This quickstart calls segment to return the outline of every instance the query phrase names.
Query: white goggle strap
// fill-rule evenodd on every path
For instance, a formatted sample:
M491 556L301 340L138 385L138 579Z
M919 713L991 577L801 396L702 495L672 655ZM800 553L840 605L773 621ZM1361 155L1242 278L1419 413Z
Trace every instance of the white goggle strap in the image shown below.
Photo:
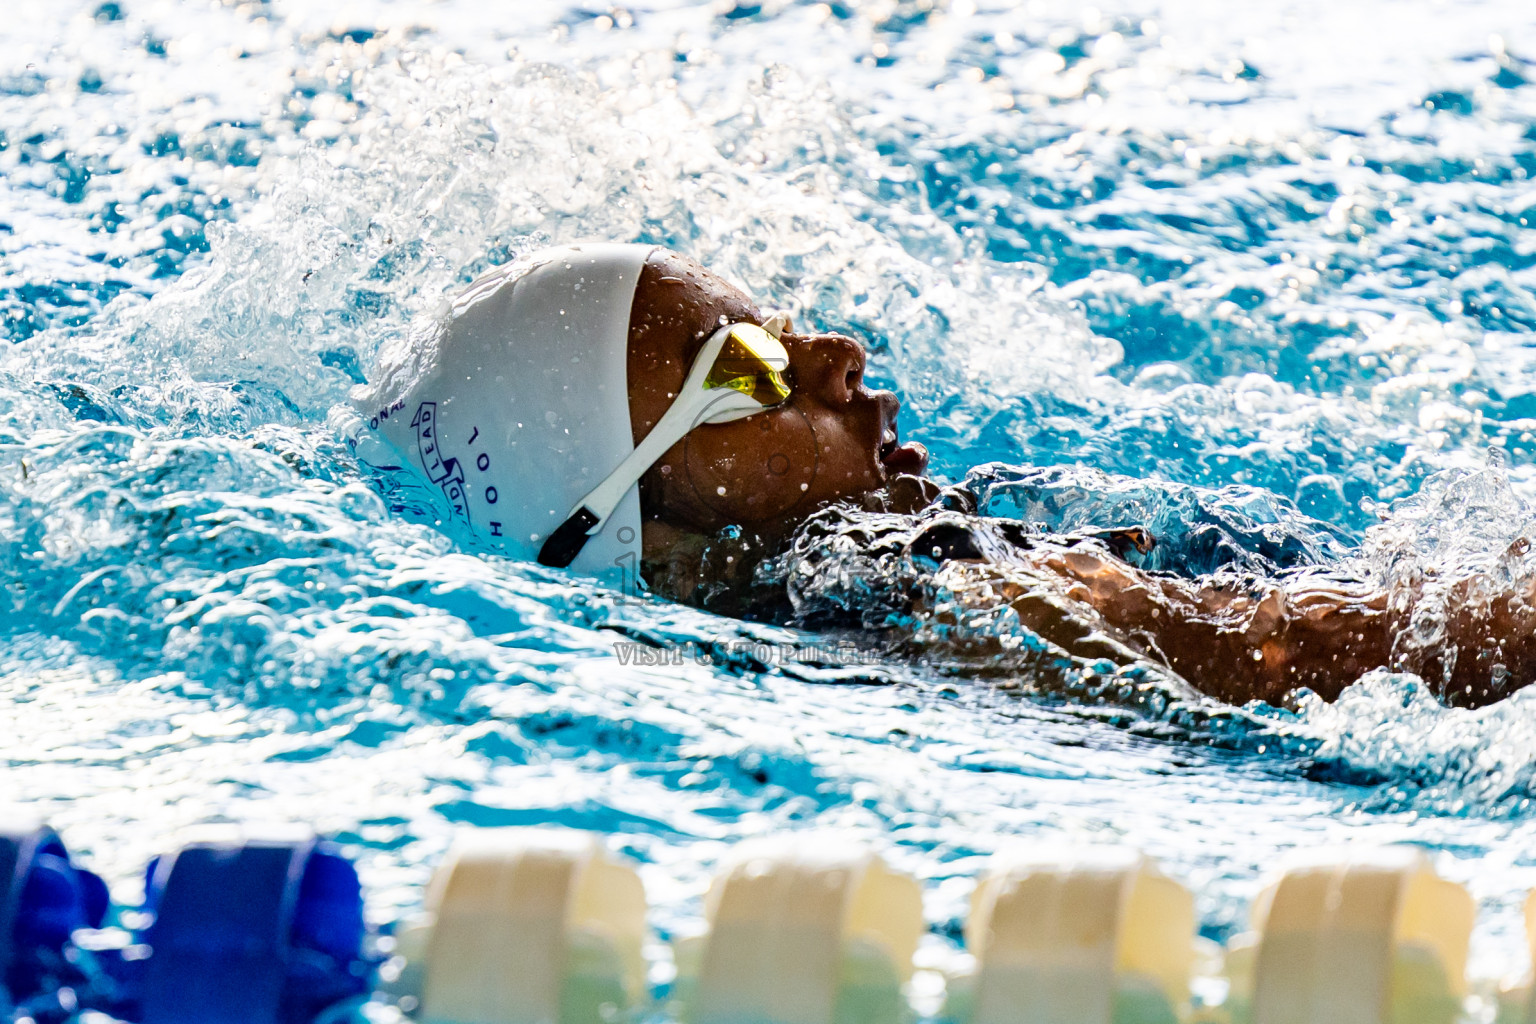
M564 569L577 557L589 538L599 532L628 491L653 464L705 418L712 398L704 387L705 380L736 324L728 324L717 331L700 351L677 398L643 440L601 483L578 502L564 521L546 539L539 552L539 564ZM785 314L774 314L763 324L763 330L777 340L788 327L789 319ZM744 416L758 410L749 408L740 411Z

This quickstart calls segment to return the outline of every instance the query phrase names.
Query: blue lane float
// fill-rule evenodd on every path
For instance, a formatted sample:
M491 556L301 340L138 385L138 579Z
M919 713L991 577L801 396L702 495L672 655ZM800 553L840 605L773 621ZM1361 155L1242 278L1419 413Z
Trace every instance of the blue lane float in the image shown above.
M312 836L294 839L243 839L230 837L186 844L176 853L152 861L147 873L144 911L154 919L138 936L149 950L136 986L140 1024L304 1024L334 1005L369 994L374 964L364 953L365 926L361 890L356 870L333 846Z
M110 903L107 887L98 876L73 865L67 849L56 833L48 827L8 827L0 823L0 1008L10 1013L37 997L54 998L73 981L79 972L65 954L76 931L101 927ZM66 995L64 1008L73 999Z

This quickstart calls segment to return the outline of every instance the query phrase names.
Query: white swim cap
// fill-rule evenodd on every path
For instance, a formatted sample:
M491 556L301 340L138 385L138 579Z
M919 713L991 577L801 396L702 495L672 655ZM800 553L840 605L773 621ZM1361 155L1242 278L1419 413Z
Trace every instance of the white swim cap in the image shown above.
M443 513L441 526L458 540L519 559L535 560L546 537L567 518L573 506L613 472L634 449L629 410L627 354L630 311L643 266L655 246L633 244L591 244L539 251L485 274L453 302L450 316L401 345L383 351L371 383L354 388L351 400L364 421L354 441L358 458L395 476L410 472L409 484L424 485ZM612 514L571 564L572 570L627 589L638 588L641 516L637 485L629 487Z

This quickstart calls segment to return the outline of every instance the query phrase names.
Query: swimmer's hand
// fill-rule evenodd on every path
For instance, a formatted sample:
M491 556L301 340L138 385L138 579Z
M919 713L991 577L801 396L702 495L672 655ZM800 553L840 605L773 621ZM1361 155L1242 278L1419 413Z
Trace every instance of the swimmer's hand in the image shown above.
M907 474L900 474L891 479L884 490L873 496L879 504L879 510L904 515L914 515L935 502L939 497L941 490L938 484L926 478Z
M1091 531L1086 535L1100 541L1108 548L1110 552L1123 561L1130 561L1129 556L1132 551L1145 555L1151 553L1156 546L1156 538L1145 528L1138 525Z
M872 495L866 504L869 510L908 515L914 515L937 504L947 510L971 514L976 513L976 501L973 493L960 486L942 487L933 480L909 474L899 474L891 479L883 490Z

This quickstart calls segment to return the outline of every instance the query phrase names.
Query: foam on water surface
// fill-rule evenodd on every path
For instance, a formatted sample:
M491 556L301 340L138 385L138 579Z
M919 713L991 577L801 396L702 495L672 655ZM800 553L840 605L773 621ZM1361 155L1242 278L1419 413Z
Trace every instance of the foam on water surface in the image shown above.
M303 819L357 846L376 908L409 908L455 825L555 824L617 832L643 864L662 931L685 927L725 842L778 829L837 825L871 837L933 882L929 920L952 938L980 857L1019 836L1132 842L1192 884L1207 933L1226 935L1280 852L1335 841L1412 841L1483 901L1473 973L1499 975L1517 967L1520 897L1532 885L1536 709L1524 693L1479 712L1444 709L1412 677L1369 676L1335 704L1174 714L1080 701L1061 679L1023 695L894 653L840 670L783 668L764 652L828 637L590 591L553 572L458 552L429 526L397 518L345 449L343 398L388 345L485 268L538 245L595 237L652 241L691 253L804 322L849 330L872 346L871 375L904 397L903 433L927 442L949 480L991 461L986 511L1069 529L1144 521L1163 537L1162 556L1266 566L1336 562L1399 589L1430 576L1503 585L1530 579L1533 295L1530 173L1536 164L1536 38L1522 4L1282 4L1239 13L1192 0L1124 0L1087 12L1067 3L643 4L604 12L549 0L488 29L473 6L20 2L0 87L0 551L5 559L0 695L7 797L35 804L120 887L174 826L212 820ZM636 638L685 644L682 665L643 665L628 655ZM1440 609L1427 600L1407 642L1432 641Z

